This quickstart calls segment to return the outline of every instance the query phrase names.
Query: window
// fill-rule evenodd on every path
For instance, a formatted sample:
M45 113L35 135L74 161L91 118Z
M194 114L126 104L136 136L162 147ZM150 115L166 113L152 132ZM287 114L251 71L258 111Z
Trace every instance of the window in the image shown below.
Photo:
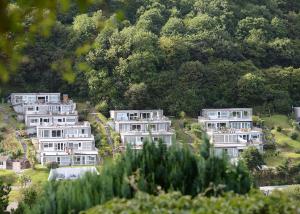
M49 148L51 148L53 147L53 143L49 143L48 147L49 145Z
M40 110L39 109L39 107L36 107L36 111Z
M130 120L134 120L137 119L137 113L131 113L130 115L129 113L129 118Z
M150 117L150 113L141 113L141 118L144 119L149 119Z
M90 161L94 161L95 159L96 158L92 156L88 156L88 160Z
M49 118L44 118L43 121L44 122L48 123L49 122Z
M52 133L52 137L61 137L61 130L53 130Z
M140 131L141 129L141 125L132 125L131 128L132 131Z
M28 107L27 110L30 111L34 111L34 108L32 107Z
M22 96L16 96L15 99L16 99L16 103L18 103L22 102Z
M154 137L153 140L155 142L156 142L160 139L158 137Z
M49 137L49 130L44 130L44 137Z
M245 116L243 117L248 117L248 111L244 111L243 115Z
M156 130L156 125L154 124L150 124L149 130L154 131Z
M79 143L78 146L79 147L81 148L81 143Z
M85 129L81 129L81 134L84 134L85 133Z
M38 119L31 119L30 122L33 123L37 123L38 121Z
M3 161L0 161L0 166L3 166L4 165Z
M69 122L75 122L75 119L71 118L67 118L66 121Z
M58 122L62 122L62 119L60 118L59 117Z
M60 151L64 150L64 143L58 143L57 146L57 150L61 150Z
M140 139L142 143L144 141L144 137L142 137Z

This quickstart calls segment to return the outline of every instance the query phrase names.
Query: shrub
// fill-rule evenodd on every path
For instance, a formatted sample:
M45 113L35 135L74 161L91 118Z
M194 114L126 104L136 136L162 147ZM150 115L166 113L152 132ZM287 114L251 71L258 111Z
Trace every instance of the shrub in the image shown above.
M277 132L281 132L282 130L283 129L279 126L276 128Z
M95 108L97 111L103 113L104 115L108 115L109 113L109 107L106 101L102 101L96 105Z
M87 174L84 178L69 182L54 182L48 183L43 192L44 194L31 209L28 209L28 213L44 213L77 213L82 210L98 204L102 204L107 201L115 197L124 198L132 198L137 191L146 192L150 194L157 195L162 191L166 192L170 190L179 191L183 194L194 196L201 192L205 195L212 196L218 195L224 192L229 191L244 194L250 190L251 182L249 172L240 161L234 166L226 159L214 157L209 155L204 158L193 153L188 145L174 144L168 147L161 142L158 144L145 142L142 150L138 151L129 149L116 160L103 165L100 175ZM209 147L206 148L205 154L209 154Z
M263 149L265 150L272 151L276 150L276 144L274 143L266 143L263 145Z
M252 146L250 147L244 151L243 152L241 156L245 162L249 170L252 170L259 169L264 163L262 155L256 147L252 147Z
M292 138L290 139L296 140L298 138L299 134L298 133L294 131L295 132L292 132L290 137Z
M201 139L202 135L202 128L200 124L198 123L194 123L192 124L191 125L191 130L193 133L194 134L199 138Z
M207 213L230 214L241 213L248 214L261 213L268 214L279 213L283 214L298 213L300 206L297 200L298 199L299 189L297 189L290 193L275 192L267 197L262 192L254 191L246 195L242 195L227 193L221 197L210 197L198 196L193 198L184 196L177 192L173 192L165 194L161 194L158 196L154 196L143 193L139 193L132 199L114 199L100 206L97 206L83 212L83 214L117 213L115 214L126 213L147 213L151 214L158 213L196 213L203 214ZM291 193L297 197L289 197Z
M55 169L59 167L59 164L56 162L48 162L46 165L48 169Z

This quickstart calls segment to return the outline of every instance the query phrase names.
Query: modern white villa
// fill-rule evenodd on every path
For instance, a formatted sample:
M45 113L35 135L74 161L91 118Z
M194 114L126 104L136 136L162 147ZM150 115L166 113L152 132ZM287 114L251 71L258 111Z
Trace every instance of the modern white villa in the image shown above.
M97 163L97 159L98 151L95 147L94 137L91 133L91 128L89 122L84 122L71 125L65 125L37 126L38 150L38 156L42 164L46 164L48 162L56 162L60 165L93 165Z
M227 153L230 158L235 158L239 157L240 153L244 150L250 146L254 146L262 152L263 146L263 134L261 129L253 127L252 114L252 108L229 108L227 109L203 109L201 115L198 119L199 123L202 124L210 139L211 144L213 145L214 149L216 155L220 155L224 152Z
M12 93L10 96L10 102L16 113L24 114L25 113L25 109L24 106L34 104L43 104L56 103L60 103L61 100L60 95L61 97L60 93Z
M116 132L120 133L122 145L124 148L129 143L133 145L133 147L137 149L141 148L144 141L148 140L152 140L155 142L160 139L169 146L171 144L174 137L174 133L171 129L171 120L164 116L162 110L113 110L109 112L112 120L111 126Z

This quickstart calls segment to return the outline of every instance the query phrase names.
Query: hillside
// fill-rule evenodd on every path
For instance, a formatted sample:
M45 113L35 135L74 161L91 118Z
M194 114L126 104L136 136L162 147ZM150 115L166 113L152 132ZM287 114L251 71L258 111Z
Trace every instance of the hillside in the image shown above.
M24 54L28 57L21 64L16 74L12 76L2 92L2 97L11 91L60 91L82 99L89 97L93 104L99 104L104 110L120 108L163 108L167 114L177 116L182 110L191 116L198 115L198 111L204 107L254 107L259 112L269 112L287 113L292 105L299 105L300 73L299 67L300 55L299 50L300 20L298 0L287 0L279 1L267 0L259 1L217 0L205 1L201 0L181 1L139 1L131 0L129 1L108 1L106 6L96 4L83 14L74 4L67 13L59 14L49 36L36 36L35 43L29 44L24 48ZM114 14L114 10L120 13Z

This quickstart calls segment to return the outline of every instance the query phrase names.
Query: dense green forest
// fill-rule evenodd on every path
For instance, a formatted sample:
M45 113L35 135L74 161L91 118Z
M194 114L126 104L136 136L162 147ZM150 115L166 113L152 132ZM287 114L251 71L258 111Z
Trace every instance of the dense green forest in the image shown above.
M4 94L13 91L60 91L68 93L79 98L89 98L104 110L118 108L163 108L170 114L176 114L180 111L184 111L191 115L197 115L199 110L204 107L213 107L254 106L258 112L272 111L287 113L292 105L299 105L300 75L299 63L300 59L300 2L296 0L210 0L147 0L143 1L130 0L126 1L109 1L105 7L94 5L82 15L74 4L67 13L60 13L49 37L37 36L35 43L29 44L23 51L28 57L7 84ZM74 73L67 75L59 71L68 66L73 68ZM82 47L78 52L78 46Z

